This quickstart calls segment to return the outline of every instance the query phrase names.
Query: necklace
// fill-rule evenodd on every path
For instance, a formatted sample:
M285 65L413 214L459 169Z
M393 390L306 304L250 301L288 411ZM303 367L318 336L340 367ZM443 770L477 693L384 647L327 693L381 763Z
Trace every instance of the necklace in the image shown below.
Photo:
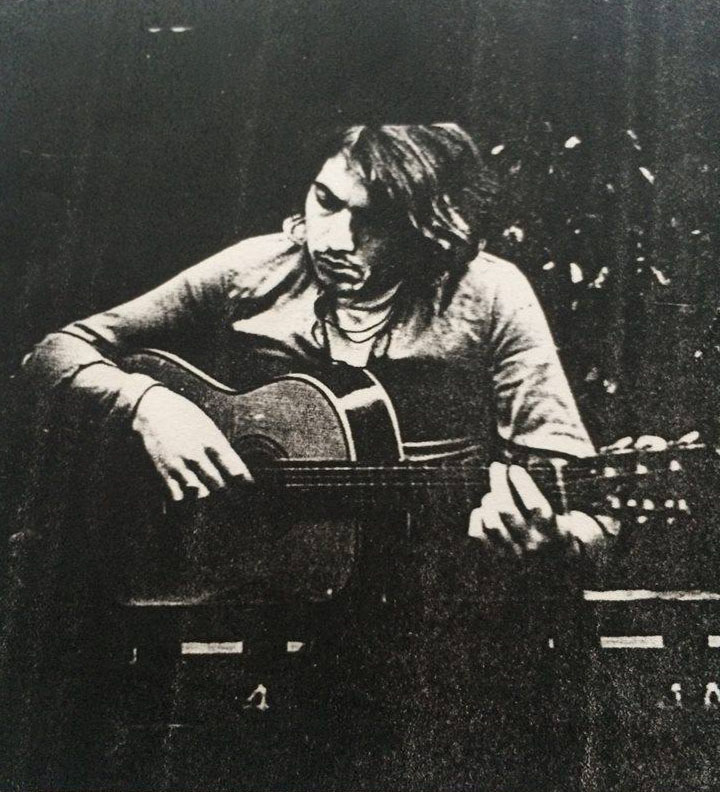
M375 329L388 322L393 311L393 306L391 305L383 316L378 320L372 324L358 329L351 329L342 326L339 321L333 321L327 317L323 321L330 325L340 333L345 336L362 334Z
M396 296L400 283L379 298L362 304L336 305L331 308L332 301L321 295L314 306L317 319L316 326L321 335L324 348L331 354L331 334L335 337L337 343L357 346L359 350L364 345L371 344L371 350L375 348L383 333L389 332L389 326L396 313L397 301ZM352 324L362 320L363 318L370 319L370 324L360 327L348 327L343 320L348 318Z
M349 343L354 344L363 344L378 336L384 328L384 325L373 332L361 338L357 337L351 337L335 325L329 325L336 330L339 336ZM327 336L327 328L325 328L325 333Z

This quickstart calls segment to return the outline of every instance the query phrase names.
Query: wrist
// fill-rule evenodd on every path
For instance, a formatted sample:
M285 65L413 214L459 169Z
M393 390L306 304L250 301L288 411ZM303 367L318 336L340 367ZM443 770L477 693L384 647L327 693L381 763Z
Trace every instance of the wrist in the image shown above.
M147 423L145 413L143 407L147 405L147 400L148 394L158 389L169 390L159 382L152 382L140 395L137 399L130 415L131 421L131 429L136 432L141 432Z

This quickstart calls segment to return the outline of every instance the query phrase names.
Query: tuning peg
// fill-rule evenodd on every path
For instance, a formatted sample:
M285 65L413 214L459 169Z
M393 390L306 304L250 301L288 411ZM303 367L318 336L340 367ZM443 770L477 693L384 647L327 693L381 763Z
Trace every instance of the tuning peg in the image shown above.
M635 442L635 448L639 450L656 451L663 451L667 449L669 444L666 439L656 435L640 435Z
M644 434L639 436L635 439L631 436L625 436L606 446L600 447L599 454L613 453L632 450L645 451L665 451L670 445L669 441L664 438L657 435Z
M671 442L669 445L673 447L681 447L693 445L700 440L700 432L694 429L693 431L686 433L676 440Z
M616 440L610 444L602 447L598 450L601 454L614 452L630 448L633 444L633 438L630 436L626 436Z

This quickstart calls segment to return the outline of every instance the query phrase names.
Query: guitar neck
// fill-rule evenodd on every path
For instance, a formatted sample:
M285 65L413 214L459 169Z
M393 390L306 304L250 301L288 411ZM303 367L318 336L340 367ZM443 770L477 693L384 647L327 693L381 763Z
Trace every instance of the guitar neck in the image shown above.
M636 511L640 514L662 511L672 514L689 512L699 469L706 478L710 461L716 459L703 444L660 451L622 451L569 462L535 461L527 465L531 475L558 513L574 509L594 513L610 513ZM364 499L398 495L409 500L447 496L476 505L489 487L488 467L475 461L459 464L421 464L413 462L366 465L343 461L280 460L255 472L260 486L311 493L326 492Z

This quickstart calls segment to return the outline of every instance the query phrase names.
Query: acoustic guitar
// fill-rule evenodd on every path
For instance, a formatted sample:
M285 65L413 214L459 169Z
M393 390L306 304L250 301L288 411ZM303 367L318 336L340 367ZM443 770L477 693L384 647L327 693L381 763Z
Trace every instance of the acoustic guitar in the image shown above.
M135 535L136 559L134 598L171 597L181 589L186 600L221 597L234 592L247 602L327 599L341 591L347 583L363 541L377 546L399 531L404 535L421 521L407 519L430 509L469 513L488 489L487 459L482 458L483 449L468 443L421 456L403 442L397 413L385 389L372 372L338 363L320 372L287 374L247 393L231 388L170 353L146 348L125 358L121 365L130 371L145 373L200 406L222 430L251 469L257 486L238 486L238 491L167 509L166 541L159 541L157 518L152 531L143 529ZM656 514L671 522L690 516L699 470L705 475L716 455L700 443L656 452L627 450L580 460L547 460L527 453L522 460L557 512L579 509L592 514L617 514L625 522L643 523ZM174 567L169 561L173 554L181 559ZM158 589L147 581L165 581Z

